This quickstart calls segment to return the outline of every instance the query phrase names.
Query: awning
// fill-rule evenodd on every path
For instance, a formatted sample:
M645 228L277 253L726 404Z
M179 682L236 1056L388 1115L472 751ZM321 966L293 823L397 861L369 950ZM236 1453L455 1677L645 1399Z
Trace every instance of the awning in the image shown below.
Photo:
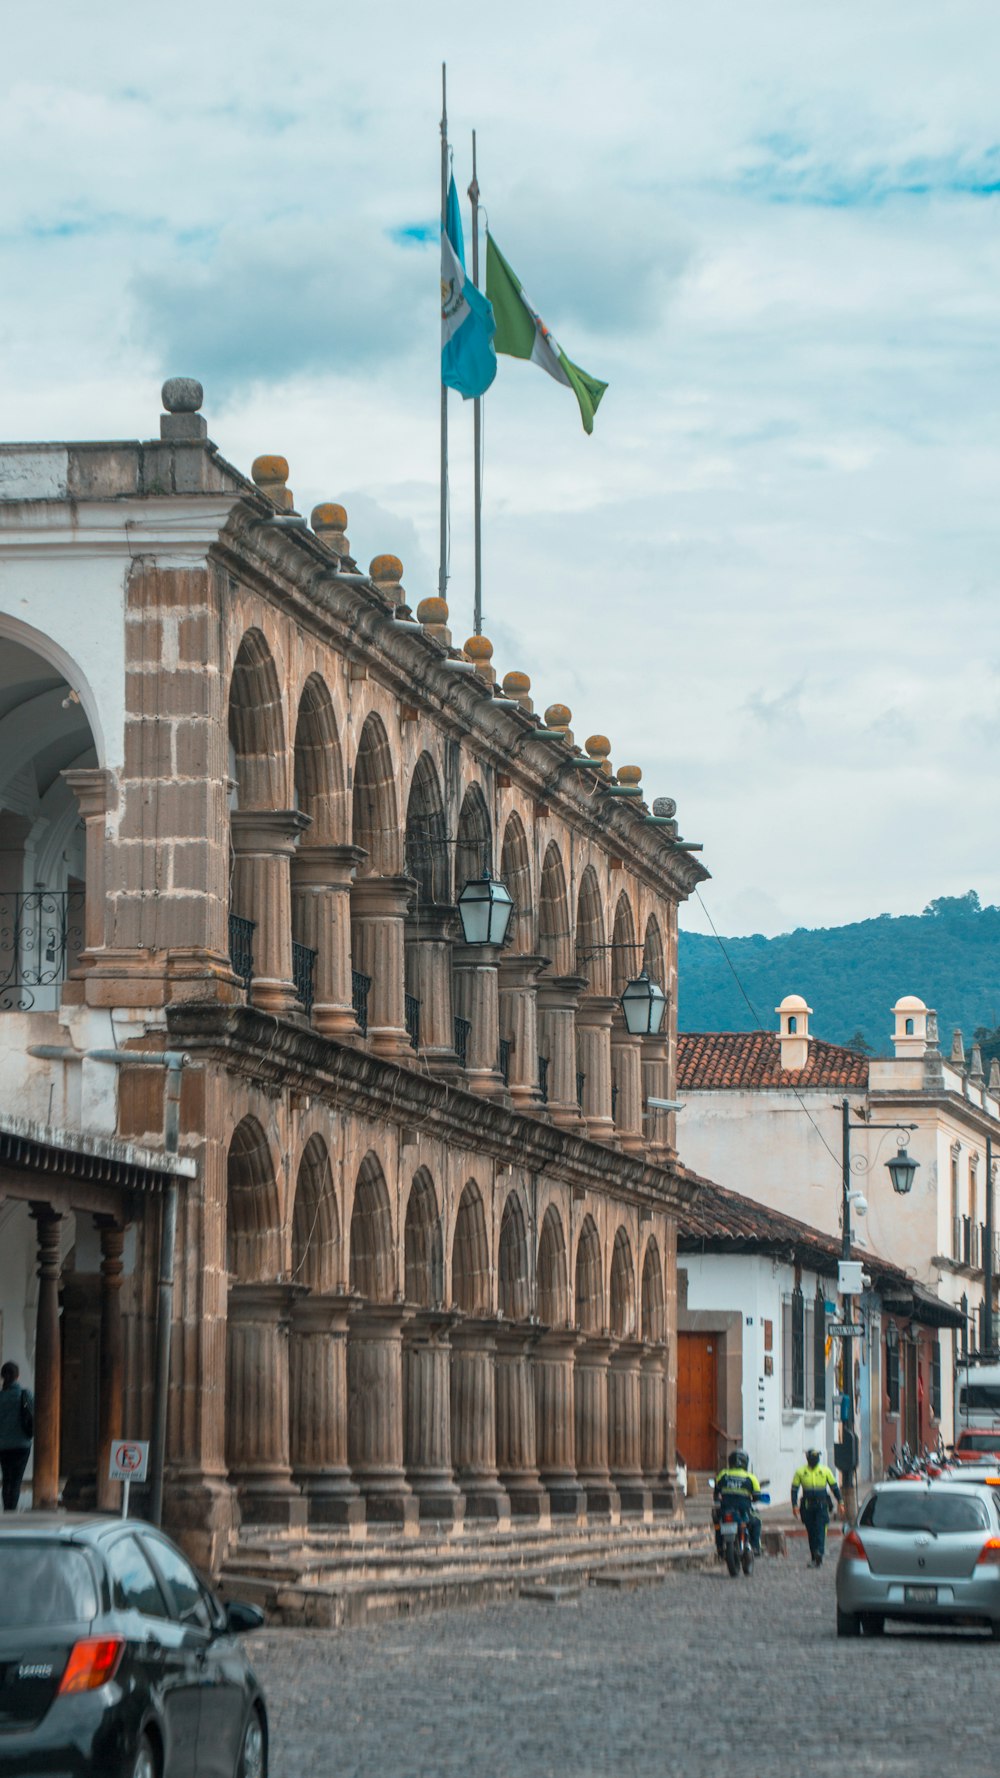
M0 1167L65 1180L74 1180L123 1189L158 1193L170 1177L194 1178L198 1169L194 1158L152 1151L114 1137L63 1129L0 1113Z
M960 1310L938 1297L917 1281L911 1281L903 1291L896 1286L886 1284L881 1293L883 1309L907 1316L922 1325L942 1328L961 1329L965 1324L965 1318Z

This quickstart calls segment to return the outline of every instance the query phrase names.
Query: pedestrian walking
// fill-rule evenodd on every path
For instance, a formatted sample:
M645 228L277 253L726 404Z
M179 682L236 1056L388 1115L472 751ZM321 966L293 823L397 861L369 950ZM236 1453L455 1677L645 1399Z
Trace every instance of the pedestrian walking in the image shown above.
M2 1505L4 1511L17 1511L22 1481L30 1453L34 1429L34 1404L31 1392L19 1384L19 1365L7 1360L0 1368L0 1475L2 1479Z
M814 1566L821 1567L825 1551L826 1529L829 1518L831 1503L837 1503L843 1511L840 1491L834 1473L821 1462L821 1454L816 1448L806 1451L806 1461L796 1471L793 1477L791 1491L792 1513L799 1512L808 1536L810 1557ZM801 1492L801 1507L797 1504Z

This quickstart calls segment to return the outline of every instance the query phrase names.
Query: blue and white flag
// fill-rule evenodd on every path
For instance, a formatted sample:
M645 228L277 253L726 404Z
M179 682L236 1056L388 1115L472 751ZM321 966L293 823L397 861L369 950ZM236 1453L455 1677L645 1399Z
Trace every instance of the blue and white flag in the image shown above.
M462 226L456 186L452 175L449 186L445 227L442 231L441 288L442 310L442 382L468 399L480 397L490 387L496 375L497 365L493 342L495 323L491 305L466 275Z

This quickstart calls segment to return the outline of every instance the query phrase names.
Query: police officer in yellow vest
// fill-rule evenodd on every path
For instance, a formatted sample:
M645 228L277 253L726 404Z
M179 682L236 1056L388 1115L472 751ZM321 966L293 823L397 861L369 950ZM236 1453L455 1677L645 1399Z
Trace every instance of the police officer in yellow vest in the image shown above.
M821 1566L825 1550L826 1528L828 1523L831 1499L842 1507L840 1491L834 1473L821 1462L819 1450L811 1449L806 1452L806 1462L797 1469L792 1479L791 1502L793 1513L799 1511L808 1536L811 1561L815 1567ZM801 1506L797 1503L801 1493Z

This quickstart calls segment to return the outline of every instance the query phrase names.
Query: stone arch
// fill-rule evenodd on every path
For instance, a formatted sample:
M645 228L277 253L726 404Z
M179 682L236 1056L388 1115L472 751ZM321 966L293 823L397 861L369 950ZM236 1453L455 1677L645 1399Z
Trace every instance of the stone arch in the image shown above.
M577 975L586 978L589 984L588 993L595 995L607 995L609 979L609 954L607 950L603 902L595 870L592 865L588 865L582 876L578 896L575 941L575 967Z
M509 931L510 944L515 951L529 952L532 944L532 920L533 896L529 849L522 821L516 810L510 814L504 828L501 856L500 875L513 898L515 910Z
M292 1220L292 1281L322 1292L334 1292L342 1281L340 1220L328 1149L322 1137L314 1133L304 1148L298 1170Z
M611 956L612 995L619 998L627 984L638 973L639 953L636 941L636 929L632 903L627 893L623 890L616 901Z
M374 1154L369 1153L363 1161L357 1178L350 1227L350 1284L366 1301L382 1303L392 1301L395 1285L392 1220L389 1196L381 1166Z
M538 951L549 958L553 976L564 976L570 974L572 951L570 919L566 880L561 853L553 840L547 848L543 864L538 903Z
M562 1220L555 1206L550 1204L544 1216L539 1244L537 1267L537 1300L539 1320L548 1327L565 1326L569 1320L569 1299L566 1246Z
M619 1338L635 1336L636 1327L635 1274L630 1240L623 1225L616 1230L612 1252L610 1287L610 1323L612 1334Z
M452 1270L451 1291L453 1304L466 1314L481 1315L490 1313L490 1278L489 1245L483 1200L476 1181L470 1180L464 1188L457 1211L452 1249Z
M405 1297L407 1301L426 1309L441 1304L444 1298L443 1241L441 1222L436 1193L430 1174L426 1168L420 1168L414 1176L407 1204L404 1228Z
M589 1214L584 1218L577 1244L575 1271L575 1319L577 1328L589 1332L600 1332L604 1325L603 1261L599 1234L593 1218Z
M240 809L278 809L288 807L285 728L279 678L273 657L262 631L251 627L242 637L232 670L228 708L228 729L236 787L236 802Z
M456 834L454 892L456 901L466 881L483 876L484 871L492 870L492 828L483 792L478 783L472 783L466 790L459 815Z
M313 672L306 681L300 697L295 731L293 770L297 807L312 819L306 843L339 844L345 840L346 816L343 762L333 702L329 689L320 674Z
M358 864L358 875L398 875L401 859L400 838L394 764L384 725L377 713L371 712L365 720L354 763L352 802L352 843L365 851L367 857Z
M449 897L450 869L445 810L437 768L430 754L423 752L418 760L412 776L407 802L405 832L405 871L418 883L418 903L447 904Z
M98 766L108 765L108 749L100 704L87 677L75 658L68 653L52 637L10 614L2 613L0 617L0 639L38 657L59 676L59 708L62 716L88 728ZM66 688L76 693L78 701L72 699L64 712L62 703ZM3 650L4 667L9 671L12 652L6 645ZM6 745L0 754L5 766L9 757Z
M666 959L662 933L656 914L651 914L646 923L644 938L642 966L651 979L662 988L666 989Z
M641 1294L641 1335L644 1340L661 1344L666 1336L663 1270L658 1244L655 1238L651 1236L647 1243L643 1260Z
M526 1224L519 1195L513 1191L507 1197L502 1214L498 1250L498 1306L501 1314L510 1320L523 1321L531 1316L531 1283Z
M236 1127L230 1141L227 1160L226 1269L240 1283L274 1281L283 1271L280 1203L272 1153L263 1129L255 1117L247 1115Z

